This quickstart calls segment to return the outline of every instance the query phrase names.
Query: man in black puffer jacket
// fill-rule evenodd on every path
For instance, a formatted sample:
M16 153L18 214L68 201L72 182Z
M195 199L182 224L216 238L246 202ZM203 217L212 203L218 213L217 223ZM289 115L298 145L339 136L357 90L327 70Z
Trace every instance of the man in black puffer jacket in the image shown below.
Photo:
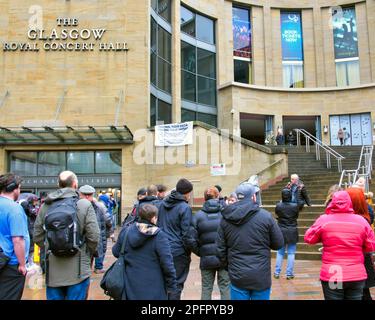
M192 236L192 210L188 203L193 186L187 179L180 179L176 185L176 190L173 190L170 195L163 200L159 207L158 226L164 231L168 238L171 248L174 264L176 270L177 286L177 297L173 297L179 301L188 274L191 260L190 254L194 246L194 240Z
M277 216L278 224L283 234L285 246L277 252L277 256L275 269L274 278L278 279L280 276L284 254L287 248L288 259L286 273L286 279L290 280L294 278L294 262L296 249L296 245L298 241L298 232L297 221L299 213L299 209L297 203L291 202L292 198L291 190L287 189L282 189L282 201L276 204L275 212Z
M278 250L284 246L283 236L280 229L270 213L260 207L256 202L256 193L258 188L249 183L242 183L237 187L236 192L239 201L225 208L222 212L222 220L219 227L217 240L218 248L218 255L222 263L228 264L228 270L231 283L231 300L269 300L271 288L271 249Z
M217 246L216 244L217 232L221 219L221 212L222 206L219 201L219 192L216 187L209 187L204 194L205 202L202 209L193 216L194 231L197 249L196 251L200 258L200 263L202 286L201 300L211 300L212 296L212 292L216 274L217 274L218 284L222 300L229 300L229 285L230 283L228 273L222 265L217 255Z

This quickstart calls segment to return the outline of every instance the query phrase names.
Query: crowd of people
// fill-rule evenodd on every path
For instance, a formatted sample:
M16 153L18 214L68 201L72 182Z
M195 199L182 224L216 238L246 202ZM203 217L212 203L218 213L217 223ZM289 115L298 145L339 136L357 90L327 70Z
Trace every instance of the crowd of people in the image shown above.
M204 192L204 202L200 210L194 214L189 203L194 185L185 178L178 180L174 188L168 192L165 185L149 185L138 190L133 208L123 221L117 240L111 249L115 258L124 259L125 271L125 287L122 297L129 300L180 300L189 273L192 253L200 257L201 287L201 300L211 300L216 277L222 300L270 300L273 275L276 280L281 276L284 256L287 251L286 280L294 280L294 262L298 236L298 216L305 205L312 205L305 185L297 175L293 174L290 181L281 192L281 200L275 208L276 219L259 204L260 187L250 182L240 183L228 197L223 197L221 185L209 186ZM37 244L44 252L46 295L48 300L87 300L92 272L105 274L104 260L107 249L107 240L113 233L113 203L110 196L103 193L96 200L94 187L87 185L79 187L77 177L72 171L63 171L58 178L59 189L49 194L39 208L35 196L21 196L21 178L11 173L0 175L0 299L21 299L27 271L27 261L32 259L31 242ZM333 185L328 192L325 211L306 232L304 239L307 244L323 243L323 251L320 278L325 299L371 299L369 288L375 285L375 276L371 254L375 249L375 238L372 226L374 218L371 202L371 195L364 193L364 182L361 177L354 185L344 191ZM271 270L271 250L277 251L275 270Z

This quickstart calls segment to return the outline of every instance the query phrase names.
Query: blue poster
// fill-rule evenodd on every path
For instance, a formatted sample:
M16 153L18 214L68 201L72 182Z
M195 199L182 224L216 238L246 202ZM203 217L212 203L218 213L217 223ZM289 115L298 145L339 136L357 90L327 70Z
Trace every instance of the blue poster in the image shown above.
M246 58L251 58L251 30L250 17L249 10L240 8L233 7L233 22L232 26L233 30L233 38L234 56Z
M282 61L303 61L303 48L302 35L301 18L301 14L297 12L281 12L281 30L282 52Z
M356 17L354 8L344 8L333 11L332 16L333 33L334 39L335 59L340 59L358 57L358 45L357 28Z

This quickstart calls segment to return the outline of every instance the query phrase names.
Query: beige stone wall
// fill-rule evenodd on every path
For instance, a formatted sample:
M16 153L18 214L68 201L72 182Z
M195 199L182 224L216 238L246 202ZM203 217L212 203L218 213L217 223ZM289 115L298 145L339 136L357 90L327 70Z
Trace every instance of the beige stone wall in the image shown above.
M302 89L298 91L292 90L274 90L263 87L235 84L221 88L220 94L223 98L227 99L231 97L238 113L237 116L239 120L239 112L259 114L275 114L274 128L276 132L277 126L282 126L282 116L302 116L306 115L315 116L321 115L321 126L329 125L329 115L349 114L370 112L374 109L375 93L375 85L361 86L351 90L345 89L328 89L324 90L312 89ZM330 135L322 132L323 142L330 144ZM375 113L372 111L372 122L375 123ZM223 113L229 113L228 109Z
M116 113L119 107L118 124L127 123L131 130L148 125L148 118L144 116L148 111L149 90L148 86L149 54L149 1L124 1L120 0L95 2L86 0L78 1L64 1L52 2L43 0L36 3L41 7L43 28L49 30L57 27L56 18L63 17L73 17L79 19L78 29L91 28L106 28L101 42L128 42L129 52L101 52L97 49L86 52L46 52L42 49L38 52L0 52L0 97L4 95L7 89L10 93L3 106L0 118L1 123L6 126L49 124L68 125L107 125L115 123ZM35 42L27 38L28 25L30 17L29 10L36 2L31 0L19 1L1 0L0 5L1 22L0 42ZM60 112L56 117L56 111L65 89L66 93ZM120 91L124 91L124 100L120 103ZM37 41L41 47L44 41ZM95 42L97 47L99 41L85 41Z

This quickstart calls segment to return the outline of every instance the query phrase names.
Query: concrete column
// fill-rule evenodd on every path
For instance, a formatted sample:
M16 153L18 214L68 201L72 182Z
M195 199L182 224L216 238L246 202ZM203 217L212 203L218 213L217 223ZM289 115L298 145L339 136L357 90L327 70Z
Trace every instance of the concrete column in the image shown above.
M0 174L3 174L10 170L9 169L8 167L7 169L7 165L6 152L4 148L0 148Z
M323 43L322 19L320 6L314 6L313 11L313 23L314 29L315 51L315 59L316 71L317 87L324 87L325 85L324 61Z
M375 83L375 13L375 1L372 1L368 0L367 2L366 0L367 22L368 31L369 51L370 61L371 81ZM357 21L358 23L358 19L357 17Z
M302 10L302 18L303 40L304 62L304 87L309 88L317 86L316 67L316 53L314 48L315 44L314 33L314 15L313 10L309 9L305 9L307 10Z
M323 35L323 44L324 60L325 82L326 86L330 87L332 86L336 86L336 68L335 61L334 48L333 31L330 22L332 18L332 14L331 13L330 8L322 8L322 12L321 19ZM321 47L317 46L317 50L321 50Z
M265 49L264 34L264 30L263 7L252 7L251 13L252 17L251 22L252 20L252 31L253 65L253 70L254 84L263 86L266 85L265 70Z
M280 15L280 9L271 9L272 27L272 51L273 63L272 67L273 73L273 85L277 87L283 87L283 81L282 58L281 36Z
M356 17L357 23L358 47L359 53L360 79L360 84L366 84L371 82L371 68L369 46L369 42L368 27L366 11L366 3L357 3L355 6Z
M264 39L265 47L264 45L265 53L265 66L266 86L274 86L273 79L273 63L274 65L273 56L273 35L280 34L277 30L277 25L280 30L280 23L273 26L271 14L271 9L269 5L265 5L263 8L264 19Z

